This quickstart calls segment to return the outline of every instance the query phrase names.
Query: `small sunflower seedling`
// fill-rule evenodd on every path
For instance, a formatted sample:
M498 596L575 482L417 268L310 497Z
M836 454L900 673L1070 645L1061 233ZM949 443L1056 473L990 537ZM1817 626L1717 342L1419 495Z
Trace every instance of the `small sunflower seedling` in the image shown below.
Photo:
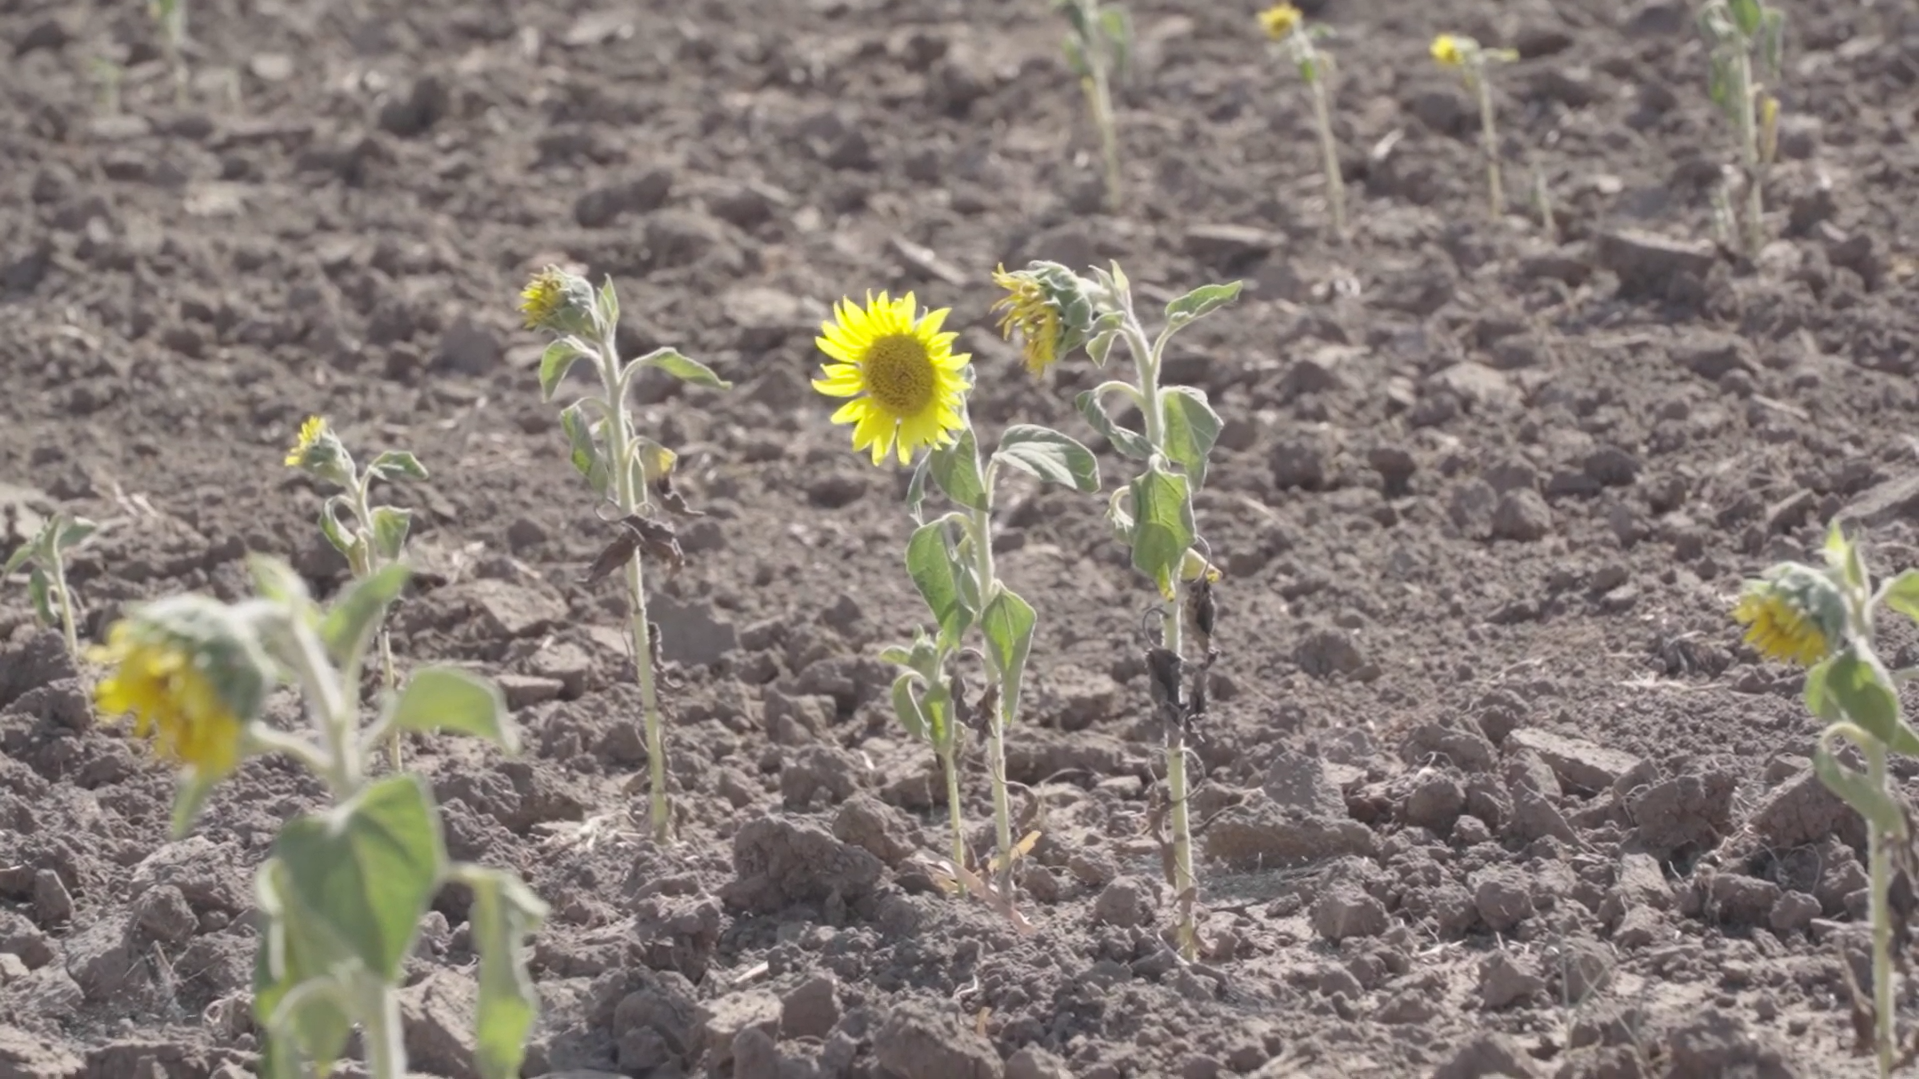
M1055 0L1070 26L1063 46L1069 69L1079 78L1099 140L1104 170L1107 209L1117 212L1122 206L1123 192L1117 129L1112 93L1113 82L1123 77L1129 62L1133 39L1129 17L1123 8L1096 0Z
M470 930L479 958L474 1064L485 1079L518 1077L538 1001L525 964L524 938L540 926L546 907L514 874L449 859L438 804L424 779L406 772L371 781L368 770L390 730L450 731L483 737L511 756L520 742L495 686L454 668L420 667L398 693L386 695L378 718L362 731L358 691L361 666L385 610L406 584L407 568L391 564L352 584L329 610L317 605L285 562L257 556L250 561L256 596L231 605L191 593L142 604L110 628L107 641L88 656L106 669L93 694L103 716L132 715L134 733L180 773L170 827L175 838L190 832L214 787L251 756L284 755L302 764L325 783L332 805L285 822L253 880L260 947L254 968L253 1019L264 1038L259 1072L263 1079L300 1079L332 1073L357 1025L371 1079L403 1079L408 1073L398 998L422 920L444 884L461 883L472 895ZM304 697L309 725L306 731L284 731L263 717L265 699L284 679Z
M1018 856L1006 780L1005 736L1017 718L1022 683L1037 622L1035 609L998 577L992 547L992 517L997 481L1011 469L1088 494L1099 489L1097 461L1088 449L1065 434L1032 424L1006 427L994 452L983 458L966 406L972 383L970 356L951 351L956 333L941 330L949 309L920 312L913 293L895 300L883 293L862 305L846 298L815 343L829 359L812 386L825 396L848 399L832 416L832 422L852 425L852 445L879 466L892 451L903 466L918 460L909 482L906 507L916 526L907 544L905 569L933 616L937 634L885 652L883 657L905 668L894 683L893 702L904 726L934 743L946 774L956 878L969 872L960 827L955 759L960 728L976 724L984 733L993 804L997 855L987 864L996 904L1013 911L1012 867ZM988 685L977 702L946 671L973 629L978 631ZM926 507L929 480L955 508L929 518Z
M411 452L387 450L375 457L363 472L323 417L311 416L303 424L284 464L342 488L344 493L332 495L321 504L320 528L327 541L346 559L354 579L363 580L402 559L411 523L410 510L371 503L373 481L424 481L429 474ZM390 693L399 685L389 632L383 624L376 632L383 688ZM400 736L396 729L387 749L394 772L402 767Z
M1733 127L1745 194L1745 212L1741 232L1748 254L1756 255L1765 242L1763 219L1763 186L1765 173L1776 154L1779 101L1767 89L1762 79L1778 83L1783 64L1784 12L1756 0L1709 0L1700 11L1699 25L1711 51L1709 93Z
M657 629L647 617L644 563L648 558L664 569L678 568L684 558L672 525L651 516L658 508L680 516L696 516L672 484L676 453L638 431L628 403L633 383L646 369L656 369L690 384L719 389L732 388L709 368L671 348L661 348L629 361L623 360L615 343L620 309L610 277L597 291L581 276L554 266L538 272L522 292L520 308L527 328L543 331L555 338L542 355L539 376L543 400L551 401L567 372L579 359L587 358L598 377L599 390L562 409L560 420L568 439L571 461L595 493L621 515L615 535L587 576L588 584L621 568L630 611L630 638L641 697L650 779L650 821L654 838L664 844L671 835L663 717L659 706Z
M65 555L91 537L99 527L92 521L56 512L46 518L34 537L14 551L0 570L1 579L23 568L28 569L28 592L36 616L42 625L61 630L70 657L78 664L81 658L77 627L77 609L67 577Z
M1514 49L1487 49L1472 37L1442 33L1432 43L1430 51L1434 60L1442 66L1459 70L1467 89L1475 96L1480 115L1482 152L1486 160L1487 178L1492 217L1496 220L1503 216L1505 207L1501 178L1495 110L1487 74L1489 65L1494 62L1511 63L1520 57Z
M1902 716L1899 687L1919 677L1919 667L1889 671L1876 649L1875 616L1881 606L1919 622L1919 570L1907 570L1875 587L1857 544L1834 525L1826 542L1822 567L1787 561L1770 567L1759 580L1747 582L1732 616L1747 628L1745 640L1765 657L1808 668L1803 692L1807 707L1827 726L1818 738L1813 767L1823 783L1863 817L1868 831L1869 900L1873 986L1868 1002L1854 985L1854 1014L1863 1047L1869 1043L1882 1079L1903 1062L1896 1034L1892 944L1895 927L1889 896L1896 869L1912 872L1913 822L1888 773L1891 753L1919 757L1919 735ZM1843 750L1855 749L1866 765L1863 774L1840 759Z
M1079 347L1103 368L1115 343L1123 342L1134 361L1134 381L1114 378L1078 395L1076 405L1089 424L1121 454L1144 464L1141 473L1111 496L1107 516L1117 538L1131 549L1132 564L1154 584L1159 596L1159 632L1146 657L1152 702L1165 734L1168 814L1172 832L1169 875L1179 906L1177 941L1181 954L1192 959L1198 948L1195 915L1197 896L1189 820L1187 760L1194 728L1206 713L1217 609L1213 586L1221 574L1201 553L1193 505L1222 423L1200 389L1160 384L1167 346L1177 332L1237 297L1241 283L1204 285L1170 302L1160 332L1150 339L1136 313L1129 283L1117 264L1087 280L1056 263L1036 261L1021 271L996 273L995 280L1004 289L1002 334L1020 334L1029 369L1038 372ZM1140 428L1129 427L1106 406L1111 397L1134 407L1142 418Z
M1331 35L1330 28L1316 25L1308 27L1300 10L1289 3L1279 3L1258 14L1259 23L1282 57L1294 65L1307 86L1311 97L1327 186L1328 203L1336 238L1342 239L1346 236L1345 190L1331 119L1332 80L1336 74L1334 57L1318 48L1316 42Z

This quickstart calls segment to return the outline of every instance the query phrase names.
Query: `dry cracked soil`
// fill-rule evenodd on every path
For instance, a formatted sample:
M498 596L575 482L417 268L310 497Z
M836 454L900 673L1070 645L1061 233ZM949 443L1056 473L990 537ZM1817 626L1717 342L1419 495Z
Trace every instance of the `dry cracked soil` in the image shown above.
M178 83L140 4L0 0L0 547L58 506L107 523L71 569L91 638L133 601L187 589L242 596L247 551L285 555L322 596L347 578L313 524L323 491L279 460L303 416L323 411L354 447L416 449L434 476L393 496L416 511L417 581L392 618L401 660L462 663L499 678L529 741L515 761L447 737L408 750L442 801L452 854L520 870L553 909L532 950L543 1006L525 1075L946 1079L1493 1076L1611 1079L1858 1076L1848 972L1863 966L1861 826L1812 779L1799 676L1742 645L1727 612L1743 576L1815 549L1829 519L1856 521L1883 566L1917 560L1919 11L1898 1L1793 3L1779 156L1766 188L1772 244L1744 259L1712 241L1710 192L1729 153L1685 2L1327 0L1308 11L1338 32L1337 124L1356 235L1330 243L1306 100L1238 4L1133 0L1137 61L1119 96L1128 204L1100 209L1096 149L1042 0L789 0L767 3L192 0ZM1228 423L1197 514L1225 577L1215 700L1198 748L1203 957L1184 964L1165 945L1171 903L1149 822L1160 770L1137 625L1148 596L1088 496L1016 486L996 524L1002 571L1043 615L1009 778L1041 837L1018 874L1031 932L939 891L919 860L944 850L933 758L891 719L879 648L910 633L919 607L901 570L903 476L856 459L809 385L815 329L837 297L887 287L947 307L981 373L974 411L988 434L1017 419L1084 433L1069 400L1098 377L1080 360L1035 383L991 327L989 269L1040 257L1081 267L1117 258L1149 302L1207 280L1245 280L1244 296L1184 336L1170 377L1205 389ZM0 1075L25 1079L242 1079L253 1074L251 874L282 820L320 804L321 788L281 760L254 760L224 787L190 839L166 839L171 777L123 728L98 722L56 637L36 629L18 579L0 589ZM737 382L731 393L642 381L642 422L685 455L682 488L708 515L683 532L686 568L654 579L667 667L678 842L643 838L644 751L614 585L580 583L605 533L534 376L540 346L512 310L519 283L551 260L618 283L628 350L672 343ZM407 968L406 1037L420 1073L470 1079L474 977L465 898L444 894ZM1519 50L1495 75L1510 188L1550 190L1556 220L1487 220L1471 99L1425 53L1441 29ZM964 796L984 849L987 792L974 759Z

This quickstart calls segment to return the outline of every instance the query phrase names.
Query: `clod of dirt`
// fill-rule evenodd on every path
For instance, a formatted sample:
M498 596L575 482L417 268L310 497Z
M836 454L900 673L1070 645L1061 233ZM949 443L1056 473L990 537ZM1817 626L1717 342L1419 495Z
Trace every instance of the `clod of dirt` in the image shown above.
M1621 294L1663 296L1674 280L1682 274L1704 280L1717 260L1717 251L1710 240L1682 241L1634 229L1622 229L1601 233L1595 240L1595 260L1601 268L1617 275Z
M896 867L916 850L913 823L904 813L869 794L856 793L845 800L834 820L833 833L837 839L868 851L890 867Z
M1047 1050L1034 1046L1026 1046L1013 1053L1006 1061L1004 1067L1004 1079L1071 1079L1073 1074L1062 1059Z
M1479 966L1479 991L1482 1004L1487 1010L1497 1010L1534 997L1546 990L1546 981L1532 970L1534 964L1529 956L1522 965L1521 958L1505 951L1499 951L1488 956Z
M1800 1073L1787 1062L1783 1054L1770 1040L1754 1033L1739 1019L1714 1008L1669 1035L1669 1068L1666 1079L1708 1079L1735 1074L1751 1076L1755 1079L1795 1079Z
M1383 903L1353 885L1342 885L1322 893L1314 903L1311 913L1311 922L1316 933L1324 939L1335 942L1354 937L1370 937L1384 934L1391 924Z
M1456 777L1442 772L1427 777L1415 787L1404 803L1402 813L1405 823L1425 828L1442 837L1449 835L1465 808L1466 796L1465 788Z
M727 1044L723 1059L709 1054L710 1067L717 1069L731 1064L729 1074L735 1079L779 1079L783 1057L773 1036L760 1026L749 1026L739 1030Z
M15 636L13 640L0 647L0 709L5 709L29 691L76 678L78 674L58 632L34 630Z
M1769 913L1767 923L1776 933L1789 934L1806 930L1814 918L1821 914L1821 905L1818 899L1807 893L1796 891L1783 891Z
M1507 788L1512 791L1527 789L1551 799L1558 799L1563 793L1558 776L1540 755L1522 746L1516 747L1509 746L1503 772Z
M1408 736L1401 752L1401 759L1419 764L1448 763L1467 773L1491 772L1497 754L1493 744L1477 731L1458 726L1427 724L1414 729Z
M1576 1008L1610 983L1618 961L1607 945L1586 937L1573 937L1557 946L1547 959L1548 991L1556 999Z
M623 984L636 987L619 997L610 1017L611 1032L616 1042L618 1067L631 1074L644 1074L656 1068L672 1067L678 1070L690 1066L696 1058L703 1038L704 1014L696 1001L693 985L677 974L645 975L637 977L630 971L609 976L606 988L617 990ZM603 987L596 981L596 996ZM603 1022L596 1014L595 1026Z
M1346 804L1343 795L1328 773L1325 762L1317 757L1280 749L1270 763L1262 788L1275 804L1290 810L1332 817L1345 816Z
M1203 841L1205 856L1242 871L1281 868L1350 854L1372 858L1376 850L1377 836L1366 826L1349 818L1303 813L1281 807L1262 792L1254 792L1243 804L1224 811L1206 830Z
M1528 843L1547 837L1568 843L1577 843L1577 835L1558 806L1544 796L1528 788L1522 787L1512 791L1512 816L1503 832L1504 837L1523 843Z
M1537 728L1521 728L1510 731L1504 742L1507 753L1524 748L1538 754L1553 770L1564 785L1575 790L1595 793L1609 789L1619 777L1637 767L1641 760L1632 754L1599 746L1585 740L1561 735Z
M838 983L831 973L822 973L813 976L781 997L779 1029L781 1035L788 1038L816 1037L823 1038L838 1024L842 1013L838 995Z
M1518 869L1498 867L1475 874L1472 883L1474 909L1487 928L1497 933L1509 933L1536 911L1529 883Z
M1732 800L1738 777L1730 771L1715 768L1702 774L1687 774L1639 790L1629 798L1630 818L1636 822L1634 838L1646 851L1663 860L1682 848L1709 849L1730 833Z
M1339 627L1323 626L1308 631L1295 646L1293 653L1294 662L1307 674L1317 678L1328 678L1335 673L1367 679L1368 673L1377 674L1377 669L1370 664L1351 633Z
M804 811L818 802L829 806L842 803L853 795L864 770L861 760L849 751L823 744L806 745L784 757L780 774L780 786L783 805L787 810Z
M661 594L649 598L648 614L660 626L660 655L664 661L702 667L715 663L738 647L737 632L732 622L718 616L710 603L698 601L682 602L669 595Z
M1126 876L1110 881L1095 900L1093 914L1096 921L1124 928L1150 925L1155 916L1157 907L1157 890L1151 882L1141 877Z
M31 1036L21 1029L8 1025L0 1027L0 1074L21 1079L81 1079L86 1063L69 1052Z
M1465 1043L1433 1073L1433 1079L1491 1079L1496 1076L1505 1079L1534 1079L1541 1074L1533 1065L1530 1058L1510 1035L1498 1033L1481 1033Z
M675 971L696 982L703 978L719 940L722 915L718 904L710 896L654 895L637 901L630 931L630 940L638 941L637 954L647 967L661 971Z
M1774 906L1782 897L1782 890L1776 883L1732 872L1720 872L1712 875L1708 891L1708 915L1723 923L1735 926L1762 926L1768 924Z
M988 1041L973 1030L960 1026L950 1010L914 1000L896 1004L872 1040L874 1055L884 1073L902 1079L1002 1079L1004 1066Z
M1836 834L1853 847L1864 845L1864 825L1857 813L1837 797L1809 769L1781 783L1766 795L1747 817L1743 827L1752 834L1759 844L1777 849L1788 849L1815 842Z
M478 985L471 976L454 970L434 970L421 981L400 991L400 1009L404 1040L410 1065L453 1079L478 1079L479 1073L475 1059L474 1026L478 997Z
M726 1074L728 1065L733 1063L734 1046L740 1034L750 1029L760 1031L770 1039L778 1037L781 1021L781 1004L773 993L762 990L747 990L721 997L703 1005L705 1065L716 1074Z
M1533 542L1544 538L1553 531L1553 515L1550 507L1538 492L1529 487L1508 492L1500 497L1492 517L1492 532L1496 538L1525 542Z
M849 903L872 892L883 872L882 862L867 850L838 841L817 823L768 816L744 824L734 838L733 859L736 878L722 887L722 898L730 908L762 913L774 913L796 903L824 902L834 897Z

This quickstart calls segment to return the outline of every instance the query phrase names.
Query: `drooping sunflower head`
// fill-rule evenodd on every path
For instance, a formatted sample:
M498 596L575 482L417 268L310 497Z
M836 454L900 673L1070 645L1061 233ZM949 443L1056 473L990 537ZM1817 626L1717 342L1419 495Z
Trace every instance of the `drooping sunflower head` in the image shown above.
M1283 40L1301 23L1303 16L1299 9L1290 3L1280 2L1259 13L1257 17L1260 24L1269 38L1275 41Z
M918 313L913 293L894 300L882 291L876 299L869 293L864 306L846 298L836 305L833 319L824 323L815 345L831 359L811 385L822 395L850 399L832 415L832 422L853 425L853 449L869 451L876 466L895 448L900 463L909 465L916 451L950 443L966 423L962 408L971 383L967 371L971 356L951 351L957 334L941 330L950 308Z
M1441 65L1448 67L1460 67L1466 62L1466 55L1472 44L1472 39L1448 33L1442 33L1435 38L1430 48L1433 59Z
M549 265L534 275L522 291L519 307L527 329L546 329L557 334L581 333L592 326L595 298L594 289L584 278L556 266Z
M1831 575L1797 563L1788 563L1770 570L1761 580L1748 581L1732 612L1735 620L1746 627L1745 640L1767 658L1810 667L1843 646L1846 622L1845 598Z
M107 643L89 650L88 659L109 669L95 687L95 700L103 715L132 715L134 735L150 740L158 756L210 779L230 773L240 762L245 726L259 713L270 682L269 664L255 639L225 605L202 596L184 595L150 604L111 626Z
M1062 357L1085 343L1094 320L1094 308L1083 281L1060 264L1035 260L1021 271L1007 272L1002 265L994 271L993 281L1008 293L993 305L994 312L1003 312L999 327L1003 337L1010 339L1016 330L1022 339L1022 353L1030 373L1037 378Z
M297 468L310 474L346 486L353 484L353 461L348 451L323 417L314 414L304 421L284 461L287 466Z

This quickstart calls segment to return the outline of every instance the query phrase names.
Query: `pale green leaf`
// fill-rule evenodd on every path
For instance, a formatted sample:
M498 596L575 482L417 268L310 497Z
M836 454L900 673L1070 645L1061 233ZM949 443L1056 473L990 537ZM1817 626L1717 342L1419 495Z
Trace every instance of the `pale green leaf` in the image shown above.
M1025 472L1041 480L1089 493L1098 491L1100 482L1097 460L1085 446L1064 434L1042 426L1020 424L1007 427L993 459Z
M520 752L519 730L511 719L502 694L493 682L452 667L435 666L418 669L403 687L393 707L392 723L397 729L417 731L447 731L472 735L492 741L510 756Z

